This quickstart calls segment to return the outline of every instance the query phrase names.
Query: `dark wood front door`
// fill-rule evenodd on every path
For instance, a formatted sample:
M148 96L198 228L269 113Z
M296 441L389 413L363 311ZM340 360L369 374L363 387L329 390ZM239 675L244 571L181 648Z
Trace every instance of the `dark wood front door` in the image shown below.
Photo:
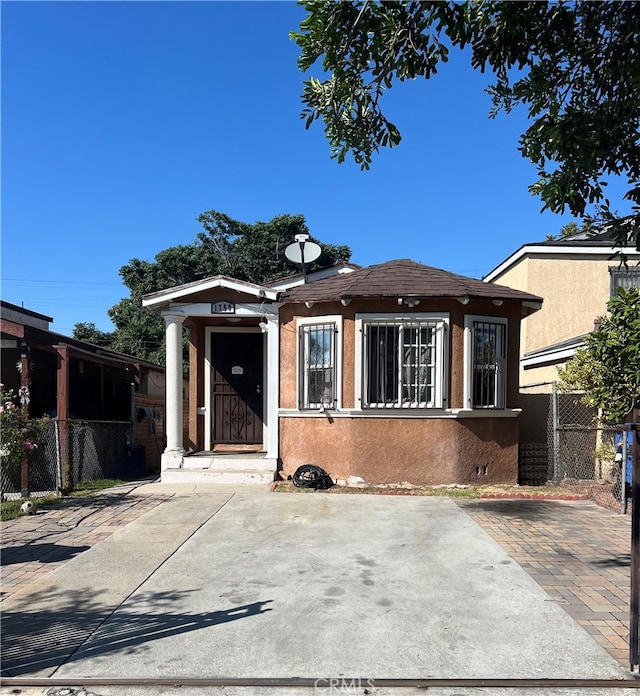
M213 444L261 444L263 439L263 335L259 333L213 333L212 338L212 364Z

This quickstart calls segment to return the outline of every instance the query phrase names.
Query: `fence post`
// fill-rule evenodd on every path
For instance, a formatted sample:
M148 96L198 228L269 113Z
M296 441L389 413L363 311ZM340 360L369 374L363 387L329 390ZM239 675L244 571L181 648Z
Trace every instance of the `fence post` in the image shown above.
M20 357L19 369L20 368L21 382L20 391L21 409L24 419L29 419L29 346L26 340L22 339L19 343ZM29 459L25 450L23 454L21 465L21 497L29 497L30 493L29 488Z
M59 493L63 490L62 466L61 455L61 446L59 425L59 421L57 419L53 421L54 425L55 446L56 468L56 488Z
M638 427L640 420L640 411L634 410L632 417L633 423L627 428L633 430L632 457L632 486L631 555L630 603L630 667L633 672L634 667L640 665L640 641L639 626L640 604L640 447L638 441Z
M559 407L558 400L557 383L553 381L552 390L552 454L553 476L554 481L558 481L559 463Z

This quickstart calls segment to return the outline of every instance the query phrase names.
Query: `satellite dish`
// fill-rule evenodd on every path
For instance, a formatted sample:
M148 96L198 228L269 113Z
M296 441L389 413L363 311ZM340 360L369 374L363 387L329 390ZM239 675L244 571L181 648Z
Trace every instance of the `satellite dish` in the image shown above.
M317 244L304 240L297 240L297 241L287 246L284 253L287 258L294 263L299 264L306 264L316 260L321 255L321 247ZM304 236L308 239L307 235L297 235L300 237Z

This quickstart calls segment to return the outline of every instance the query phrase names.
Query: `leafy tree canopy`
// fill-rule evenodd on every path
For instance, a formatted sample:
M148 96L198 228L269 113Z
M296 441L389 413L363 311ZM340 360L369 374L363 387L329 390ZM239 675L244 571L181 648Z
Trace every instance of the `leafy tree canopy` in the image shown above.
M634 408L640 408L640 288L631 288L627 290L621 289L608 303L609 315L601 319L598 330L588 335L585 340L586 346L578 351L564 369L559 370L561 388L567 391L584 392L583 400L586 404L601 409L603 421L614 424L625 422Z
M574 221L572 221L561 227L559 234L552 234L546 235L546 241L552 241L560 239L563 239L574 236L582 231L581 227Z
M537 167L538 179L529 189L541 198L544 209L563 214L567 208L576 218L586 216L592 204L599 204L600 221L610 224L617 243L624 246L629 240L640 246L640 2L496 1L459 2L434 0L402 1L359 0L334 2L312 0L301 3L308 12L298 31L291 34L302 50L297 65L305 72L319 62L324 74L304 81L302 116L308 128L317 118L323 121L332 156L342 162L350 152L363 169L368 169L378 148L397 145L402 140L398 128L382 113L381 97L395 82L421 77L429 79L448 58L451 49L470 46L472 68L492 72L496 80L488 90L492 99L491 117L520 105L526 108L531 124L520 139L519 151ZM632 202L636 226L620 225L605 194L606 178L620 176L630 185L624 197Z
M294 239L296 234L309 233L303 215L280 215L267 222L247 223L235 220L222 213L211 210L198 217L204 229L191 244L171 247L158 253L152 262L134 258L119 270L126 287L130 289L130 296L123 299L108 312L116 328L110 335L97 331L94 324L76 324L73 337L102 345L107 345L114 350L163 364L165 327L161 317L142 307L142 295L218 275L225 275L258 284L294 273L301 269L285 257L284 250ZM349 260L351 252L348 246L324 244L311 237L321 247L322 253L314 263L307 266L310 270Z
M73 330L73 338L98 346L105 347L109 347L111 343L113 336L112 332L104 332L98 329L94 323L80 322L82 323L76 323Z

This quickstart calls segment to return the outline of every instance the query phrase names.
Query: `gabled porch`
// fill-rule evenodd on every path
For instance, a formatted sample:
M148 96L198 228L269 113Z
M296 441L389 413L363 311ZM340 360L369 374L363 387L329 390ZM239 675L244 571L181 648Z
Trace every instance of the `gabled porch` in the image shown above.
M276 302L277 293L269 288L221 276L145 296L142 304L160 313L166 321L166 448L162 456L161 477L163 482L269 483L274 480L278 459L279 312ZM189 412L183 415L183 327L189 331Z

